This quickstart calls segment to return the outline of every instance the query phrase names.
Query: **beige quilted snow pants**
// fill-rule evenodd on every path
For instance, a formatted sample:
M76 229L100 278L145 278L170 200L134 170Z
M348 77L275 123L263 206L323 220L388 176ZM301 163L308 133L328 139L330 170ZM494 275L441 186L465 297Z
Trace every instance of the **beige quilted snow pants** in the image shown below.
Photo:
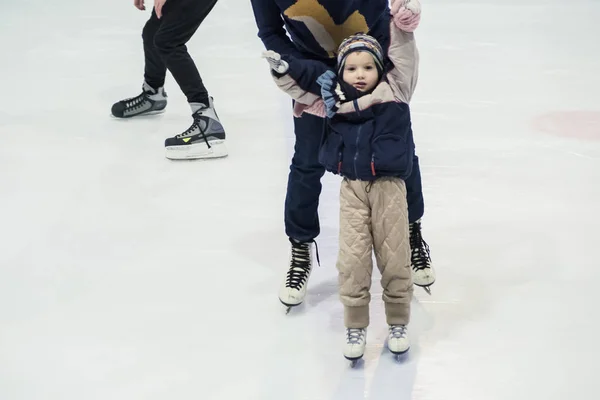
M374 248L378 268L382 276L381 281L387 324L408 324L410 317L410 305L413 289L411 277L408 214L405 182L397 178L382 178L373 182L342 180L340 192L340 245L337 266L339 277L340 298L345 307L344 320L347 328L366 328L369 324L369 310L372 269L372 252Z

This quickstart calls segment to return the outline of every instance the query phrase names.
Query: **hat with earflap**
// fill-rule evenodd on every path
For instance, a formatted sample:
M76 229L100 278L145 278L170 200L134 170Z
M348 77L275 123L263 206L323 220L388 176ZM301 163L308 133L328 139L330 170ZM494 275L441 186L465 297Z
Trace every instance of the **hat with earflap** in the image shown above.
M381 46L375 38L366 34L360 33L349 36L341 43L338 49L337 61L338 67L338 75L342 74L348 55L354 52L361 51L369 52L372 56L375 62L380 79L383 73L383 51Z

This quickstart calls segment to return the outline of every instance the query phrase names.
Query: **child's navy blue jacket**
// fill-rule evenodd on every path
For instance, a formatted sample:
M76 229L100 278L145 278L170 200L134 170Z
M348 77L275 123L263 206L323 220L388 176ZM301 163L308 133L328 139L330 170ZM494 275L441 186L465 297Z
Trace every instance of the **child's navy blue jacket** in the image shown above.
M320 162L331 172L353 180L373 180L379 177L390 176L406 179L411 173L414 148L409 103L417 83L419 58L413 34L401 31L391 22L389 26L391 42L388 53L392 66L372 92L364 95L353 101L342 103L335 116L328 120L328 128L320 152ZM310 82L314 82L326 69L322 63L291 57L287 57L290 67L287 75L275 77L276 84L298 102L317 111L322 101L320 97L304 89Z

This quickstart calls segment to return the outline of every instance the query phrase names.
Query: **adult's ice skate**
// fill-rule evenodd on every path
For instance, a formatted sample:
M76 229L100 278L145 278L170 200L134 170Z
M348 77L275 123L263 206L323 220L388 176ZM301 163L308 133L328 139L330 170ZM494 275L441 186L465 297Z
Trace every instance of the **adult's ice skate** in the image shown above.
M216 113L214 106L212 97L210 97L207 105L203 103L191 103L193 123L186 131L171 138L165 139L165 152L166 158L174 160L186 160L216 158L225 157L228 153L225 143L226 134L223 127Z
M435 282L435 272L432 266L429 247L422 237L421 230L421 223L420 220L409 225L411 254L411 263L413 284L423 288L430 296L431 294L430 286Z
M142 89L142 93L137 96L119 101L112 106L111 112L114 117L121 118L128 118L146 114L154 114L163 112L167 104L167 95L163 88L154 89L146 83L144 82Z
M287 273L286 278L279 291L279 300L287 307L286 314L290 311L291 308L299 305L303 302L306 295L306 288L308 280L312 271L313 263L312 246L314 242L299 242L290 238L291 246L290 266Z

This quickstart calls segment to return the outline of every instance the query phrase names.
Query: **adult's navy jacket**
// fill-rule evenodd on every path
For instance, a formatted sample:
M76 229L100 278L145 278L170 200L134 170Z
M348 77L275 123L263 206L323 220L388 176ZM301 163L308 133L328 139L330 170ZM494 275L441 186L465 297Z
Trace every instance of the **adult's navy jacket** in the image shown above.
M296 57L323 61L331 67L335 66L335 54L342 41L348 36L358 33L367 33L377 39L385 51L389 45L390 35L389 27L390 15L388 0L251 0L259 35L267 50L272 50L282 55L290 55Z

